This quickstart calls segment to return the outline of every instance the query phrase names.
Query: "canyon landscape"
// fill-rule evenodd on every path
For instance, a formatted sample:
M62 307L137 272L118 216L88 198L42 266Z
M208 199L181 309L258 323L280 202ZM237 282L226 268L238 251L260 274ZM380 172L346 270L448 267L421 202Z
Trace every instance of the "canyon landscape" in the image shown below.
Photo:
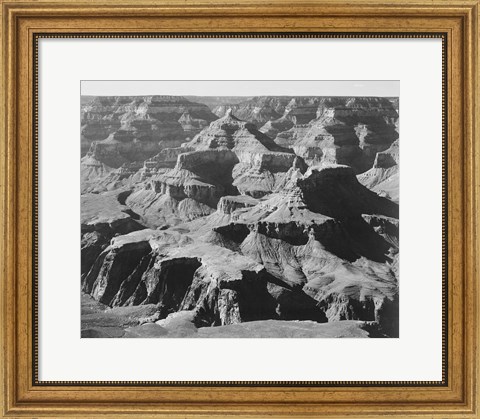
M81 337L91 338L397 338L399 334L399 97L361 96L182 96L162 95L140 96L88 96L81 97L80 169L81 173Z

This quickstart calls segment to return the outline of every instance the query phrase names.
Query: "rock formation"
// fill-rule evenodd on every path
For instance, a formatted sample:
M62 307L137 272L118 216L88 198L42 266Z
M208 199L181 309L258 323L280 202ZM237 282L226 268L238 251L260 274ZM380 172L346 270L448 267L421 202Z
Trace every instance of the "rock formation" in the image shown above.
M284 149L276 144L252 124L236 118L230 111L223 117L213 122L182 147L169 151L168 155L176 155L177 159L174 168L164 170L167 157L158 158L150 171L148 180L142 188L137 188L128 199L128 204L146 219L147 225L152 226L160 224L175 224L181 221L185 221L214 212L221 197L227 195L248 195L256 198L261 197L271 192L281 183L292 166L296 157L291 150Z
M193 102L178 96L124 96L118 97L106 96L104 97L93 97L89 102L82 104L81 115L83 141L90 142L103 140L122 127L130 126L134 128L140 137L152 137L167 138L169 129L176 130L185 127L185 133L198 132L216 117L205 104ZM89 147L82 149L87 151Z
M111 335L133 337L201 336L203 328L220 328L212 336L263 332L266 325L278 323L279 331L298 336L295 321L306 325L309 334L390 337L398 336L398 290L399 224L398 189L399 163L398 114L391 100L382 98L258 97L228 106L218 98L207 101L221 117L210 121L207 107L180 97L95 99L85 106L86 119L120 121L120 125L103 140L95 140L82 160L82 291L107 308L108 317L95 310L82 321L85 337ZM310 324L343 323L345 328L315 328ZM114 319L111 331L99 324L101 318ZM137 313L137 322L124 313Z
M237 104L226 104L220 105L214 108L213 111L218 117L223 117L229 110L233 111L238 118L254 124L259 127L271 120L278 119L284 112L286 106L291 99L287 97L255 97L251 99Z
M98 183L100 177L114 169L137 162L141 163L167 148L177 147L200 131L217 118L206 105L189 101L183 97L167 96L150 96L146 97L96 97L82 106L81 151L83 157L81 169L82 173L82 191L100 190Z
M397 139L387 150L377 153L372 168L365 172L358 175L358 178L361 183L380 195L388 198L395 202L399 203L399 143Z

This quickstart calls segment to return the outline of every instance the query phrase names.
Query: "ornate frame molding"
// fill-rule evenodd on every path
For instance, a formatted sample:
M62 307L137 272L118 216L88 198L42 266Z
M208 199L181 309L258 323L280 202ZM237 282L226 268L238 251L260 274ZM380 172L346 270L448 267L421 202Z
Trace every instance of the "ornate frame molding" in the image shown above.
M294 5L280 0L263 3L248 0L229 3L215 0L206 2L154 1L112 1L72 2L61 0L17 1L2 1L2 103L0 107L2 126L2 147L0 152L2 200L0 213L3 217L0 251L2 255L1 331L2 353L1 361L4 399L3 414L7 416L31 416L60 417L104 415L112 418L124 414L158 417L233 415L248 417L264 415L305 417L318 415L367 417L388 414L398 414L405 418L422 415L437 417L455 416L476 417L478 376L478 241L479 225L476 219L479 195L477 180L479 175L478 116L478 0L419 1L403 0L399 3L359 0L346 4L336 0L299 2ZM444 225L446 262L444 304L447 309L445 323L445 381L437 383L364 383L360 382L298 383L106 383L43 383L36 380L35 323L36 303L36 171L36 116L37 112L35 72L36 64L36 40L40 37L92 37L159 36L197 37L201 36L308 37L322 35L327 37L432 37L441 35L445 41L445 108L444 191L446 202Z

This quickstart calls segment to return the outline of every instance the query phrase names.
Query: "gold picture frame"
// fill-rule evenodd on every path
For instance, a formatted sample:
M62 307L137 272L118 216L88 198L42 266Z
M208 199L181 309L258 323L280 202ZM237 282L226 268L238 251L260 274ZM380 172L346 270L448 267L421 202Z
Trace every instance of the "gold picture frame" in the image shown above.
M2 1L2 103L0 107L2 126L0 161L1 165L1 245L2 264L1 287L3 417L116 417L128 415L142 417L212 417L216 416L263 417L372 417L392 414L404 417L477 417L479 293L477 285L479 264L477 236L480 232L476 216L479 197L478 72L479 0L405 0L389 3L361 0L345 3L337 0L289 2L278 0L263 3L257 0L225 1L132 0L75 2L64 0ZM223 37L291 38L296 37L441 38L443 42L444 193L443 380L436 382L107 382L42 382L38 380L37 261L38 91L37 81L38 39L50 37L61 38Z

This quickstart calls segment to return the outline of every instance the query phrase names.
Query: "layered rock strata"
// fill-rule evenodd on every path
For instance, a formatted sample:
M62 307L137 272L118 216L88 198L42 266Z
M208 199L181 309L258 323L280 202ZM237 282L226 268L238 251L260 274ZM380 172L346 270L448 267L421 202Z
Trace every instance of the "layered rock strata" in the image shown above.
M398 337L399 210L398 203L399 150L397 101L384 98L260 97L227 106L219 100L209 103L221 117L211 121L184 98L151 97L98 100L85 110L92 121L105 121L121 123L105 139L93 142L82 163L82 290L104 306L109 313L143 313L141 321L125 320L129 331L116 327L108 332L128 337L155 336L192 336L211 326L228 328L241 324L265 324L294 321L319 323L360 322L361 328L351 326L354 336ZM86 320L85 336L98 336L105 332Z

